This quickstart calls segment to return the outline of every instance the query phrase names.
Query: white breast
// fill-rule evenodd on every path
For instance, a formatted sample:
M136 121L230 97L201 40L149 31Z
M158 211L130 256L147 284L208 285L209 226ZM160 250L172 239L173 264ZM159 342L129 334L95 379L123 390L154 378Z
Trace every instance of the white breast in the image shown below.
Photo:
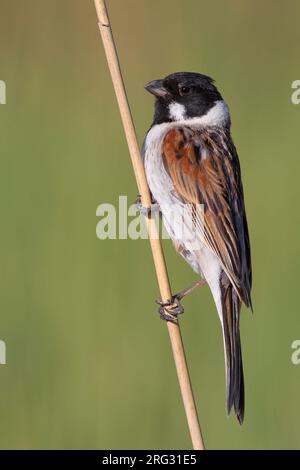
M145 169L148 182L151 191L154 197L157 202L169 201L171 195L170 193L174 188L171 180L164 167L161 151L164 137L170 128L175 125L172 123L164 123L162 124L156 125L151 128L146 137L144 149L145 149L144 160Z
M148 133L145 143L145 153L144 162L146 174L150 190L155 200L159 203L162 214L165 227L172 240L175 242L181 239L178 228L182 225L180 214L181 210L174 210L175 205L183 208L184 206L182 202L177 198L172 181L165 169L161 153L162 144L165 135L174 124L167 123L154 126Z

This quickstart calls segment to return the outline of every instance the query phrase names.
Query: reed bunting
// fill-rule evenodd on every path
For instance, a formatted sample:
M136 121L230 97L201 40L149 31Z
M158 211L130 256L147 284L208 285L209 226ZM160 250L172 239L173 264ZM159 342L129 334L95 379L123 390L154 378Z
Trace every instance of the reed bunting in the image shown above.
M180 300L196 286L207 282L211 290L222 326L224 345L226 377L227 413L233 408L241 425L244 418L244 383L239 324L241 304L251 307L250 291L252 282L250 248L239 160L230 132L231 121L228 107L210 77L201 74L184 72L172 74L161 80L153 80L144 87L155 96L155 106L154 119L145 139L142 152L147 179L154 201L159 206L163 221L176 249L201 277L195 285L175 296L166 304L161 305L160 312L164 319L172 321L181 311ZM197 235L193 239L189 236L191 226ZM186 206L190 208L183 217L181 210ZM196 209L199 205L204 209L201 213Z

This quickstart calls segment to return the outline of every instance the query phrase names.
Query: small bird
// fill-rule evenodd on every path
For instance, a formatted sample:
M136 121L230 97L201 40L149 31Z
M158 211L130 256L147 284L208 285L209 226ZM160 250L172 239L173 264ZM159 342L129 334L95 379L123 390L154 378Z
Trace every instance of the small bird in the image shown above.
M144 88L155 97L154 120L145 138L142 152L147 179L154 203L158 206L165 226L176 249L201 277L194 286L180 293L165 304L161 303L160 313L163 318L171 321L182 311L180 300L195 287L207 283L211 290L222 326L225 358L227 410L229 416L232 406L241 425L244 418L244 382L239 324L242 303L252 308L250 292L252 283L252 276L250 246L239 160L230 132L231 121L228 107L215 85L213 78L198 73L180 72L169 75L163 79L149 82ZM196 236L191 238L191 226ZM181 208L189 207L183 215ZM199 205L204 209L200 212L196 209Z

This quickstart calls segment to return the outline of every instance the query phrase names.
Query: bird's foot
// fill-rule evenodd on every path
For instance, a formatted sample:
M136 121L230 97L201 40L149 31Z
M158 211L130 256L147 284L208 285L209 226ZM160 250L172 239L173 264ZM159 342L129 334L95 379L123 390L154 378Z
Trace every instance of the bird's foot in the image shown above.
M164 302L160 299L156 299L156 303L160 305L159 310L160 317L166 321L170 321L177 324L178 315L184 313L184 309L180 301L194 290L194 289L203 285L206 283L206 279L201 279L196 281L193 285L183 290L172 296L171 300Z
M145 216L149 218L153 215L158 212L160 212L160 207L158 203L151 198L151 206L149 207L144 207L142 204L140 195L138 195L138 197L135 203L136 208Z
M166 321L169 321L173 323L177 323L178 319L178 315L182 314L184 311L184 309L180 302L180 300L175 294L171 299L166 302L164 302L160 299L156 299L156 303L160 305L158 312L159 312L160 316L160 318Z

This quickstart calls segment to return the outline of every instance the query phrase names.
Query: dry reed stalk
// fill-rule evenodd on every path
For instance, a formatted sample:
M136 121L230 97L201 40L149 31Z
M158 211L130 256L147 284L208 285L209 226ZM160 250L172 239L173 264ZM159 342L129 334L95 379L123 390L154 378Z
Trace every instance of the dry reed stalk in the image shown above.
M151 198L137 140L134 126L127 98L120 67L107 10L105 0L94 0L98 18L99 27L110 72L127 141L137 184L143 206L147 208L151 208ZM193 447L196 450L205 450L194 398L180 330L179 323L166 322L169 334L184 406ZM166 302L172 297L169 279L162 247L154 217L146 218L147 222L147 226L158 283L162 300Z

